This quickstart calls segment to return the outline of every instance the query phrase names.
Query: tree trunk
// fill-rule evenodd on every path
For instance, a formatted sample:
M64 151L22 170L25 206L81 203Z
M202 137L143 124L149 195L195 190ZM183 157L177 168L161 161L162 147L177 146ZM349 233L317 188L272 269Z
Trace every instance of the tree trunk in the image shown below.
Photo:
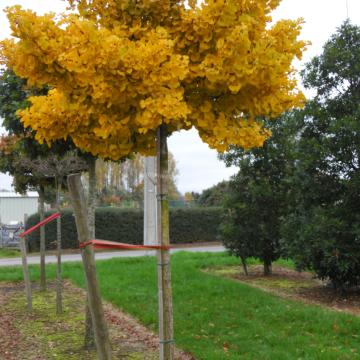
M31 285L28 266L27 261L26 240L26 238L21 236L20 241L20 248L22 256L23 274L24 278L25 290L27 301L27 309L30 314L32 311L32 294ZM25 226L27 219L27 214L25 214L24 219L24 229L25 231Z
M61 240L62 236L61 231L61 216L57 218L57 260L56 283L56 312L58 315L62 314L62 285L61 262ZM62 179L56 178L56 204L57 210L60 214L61 209L60 198L62 183Z
M40 290L42 291L46 291L46 279L45 258L45 227L43 226L41 227L40 228ZM40 221L43 221L45 217L44 205L45 201L44 198L45 194L44 193L44 187L40 186L38 191L39 195L39 213Z
M271 260L264 260L264 276L268 276L272 274L272 264Z
M244 272L246 276L248 276L248 272L246 260L245 258L241 257L241 260Z
M96 196L96 159L92 157L92 158L88 160L89 185L88 200L88 217L89 231L91 239L95 239L95 218Z
M158 283L159 305L159 326L160 348L160 360L172 360L174 356L173 321L172 293L171 284L170 250L158 250ZM157 228L158 244L165 246L170 246L169 233L169 211L167 195L168 185L168 160L167 137L166 127L163 125L159 127L157 134L157 201L158 207Z
M96 195L96 159L92 157L88 161L89 171L88 169L89 179L88 207L88 219L90 238L95 239L96 238L95 231L95 217ZM89 299L87 298L86 306L85 319L85 328L84 347L87 349L91 349L95 347L94 331L93 329L90 309L89 306Z
M108 331L102 306L99 287L96 275L95 259L93 245L88 245L84 247L81 247L81 251L86 279L89 303L93 327L98 358L100 360L111 360L112 357ZM88 223L86 203L83 188L81 182L80 174L68 176L68 185L74 211L78 235L79 242L83 243L91 240Z

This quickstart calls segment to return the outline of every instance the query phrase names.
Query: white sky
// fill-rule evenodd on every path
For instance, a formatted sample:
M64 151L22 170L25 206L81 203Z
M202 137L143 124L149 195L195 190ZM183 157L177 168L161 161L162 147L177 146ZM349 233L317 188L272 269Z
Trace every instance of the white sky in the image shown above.
M301 37L312 42L301 63L295 63L298 68L314 56L320 54L324 43L335 31L347 17L347 7L349 17L353 24L360 25L360 0L284 0L273 15L274 21L282 18L295 19L301 17L305 20ZM180 172L177 183L180 191L200 191L228 178L236 172L236 168L226 168L222 162L218 161L216 151L209 149L207 145L201 142L195 130L178 132L169 138L169 149L174 155ZM32 9L40 14L49 11L59 12L65 9L66 3L61 0L0 0L0 10L8 6L19 4L26 8ZM0 40L10 35L8 23L4 13L0 11ZM5 175L0 174L0 188L11 189L11 178Z

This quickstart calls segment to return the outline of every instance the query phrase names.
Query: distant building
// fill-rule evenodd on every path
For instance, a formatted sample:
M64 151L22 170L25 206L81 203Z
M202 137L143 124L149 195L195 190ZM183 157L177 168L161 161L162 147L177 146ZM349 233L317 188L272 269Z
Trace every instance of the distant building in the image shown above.
M0 224L12 224L16 223L23 222L25 213L26 214L30 215L37 212L38 206L38 194L35 192L28 192L26 196L12 192L0 192Z

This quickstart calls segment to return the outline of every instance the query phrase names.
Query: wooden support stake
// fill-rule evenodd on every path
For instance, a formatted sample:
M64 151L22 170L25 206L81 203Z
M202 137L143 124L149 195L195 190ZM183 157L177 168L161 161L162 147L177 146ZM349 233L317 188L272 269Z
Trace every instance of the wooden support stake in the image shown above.
M160 360L172 360L174 356L173 317L170 258L170 250L158 250L158 284L159 306L159 326L160 348ZM157 224L157 228L158 244L165 247L170 245L169 232L169 220L168 191L168 159L167 136L166 127L163 125L159 127L157 134L157 205L158 209Z
M112 354L108 331L101 300L100 291L97 279L96 272L94 250L92 244L81 248L81 251L86 279L88 294L88 298L94 332L98 359L101 360L111 360ZM91 240L89 231L87 211L86 202L82 184L80 174L76 174L68 176L68 186L74 211L79 242L83 243Z
M61 247L62 234L61 233L61 215L57 219L57 257L56 280L56 311L57 315L61 315L63 310L62 305L62 280ZM56 177L56 199L57 211L60 213L61 210L60 197L62 186L62 179Z
M95 217L96 195L96 158L92 157L87 160L88 166L89 185L88 198L88 217L89 231L91 239L96 239L95 228ZM89 305L89 301L87 297L85 316L85 328L84 345L85 349L91 349L95 348L95 344L94 333Z
M40 229L40 290L42 291L46 291L46 275L45 254L46 250L45 237L45 228L43 225ZM40 221L43 221L45 217L45 213L44 206L45 201L44 196L45 198L44 187L40 184L39 191L39 213Z
M21 236L20 241L20 247L22 258L23 274L24 278L25 290L27 302L27 309L30 314L32 311L32 292L30 279L28 266L27 261L26 242L26 238ZM24 217L24 230L26 224L27 218L27 214L25 214Z

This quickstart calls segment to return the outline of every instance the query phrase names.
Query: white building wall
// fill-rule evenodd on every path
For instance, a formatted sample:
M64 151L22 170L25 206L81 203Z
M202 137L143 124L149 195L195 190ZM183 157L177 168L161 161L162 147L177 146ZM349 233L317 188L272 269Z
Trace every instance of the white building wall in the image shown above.
M0 222L4 224L8 224L12 221L23 222L24 216L26 214L30 215L37 212L38 206L38 199L35 197L0 197Z

